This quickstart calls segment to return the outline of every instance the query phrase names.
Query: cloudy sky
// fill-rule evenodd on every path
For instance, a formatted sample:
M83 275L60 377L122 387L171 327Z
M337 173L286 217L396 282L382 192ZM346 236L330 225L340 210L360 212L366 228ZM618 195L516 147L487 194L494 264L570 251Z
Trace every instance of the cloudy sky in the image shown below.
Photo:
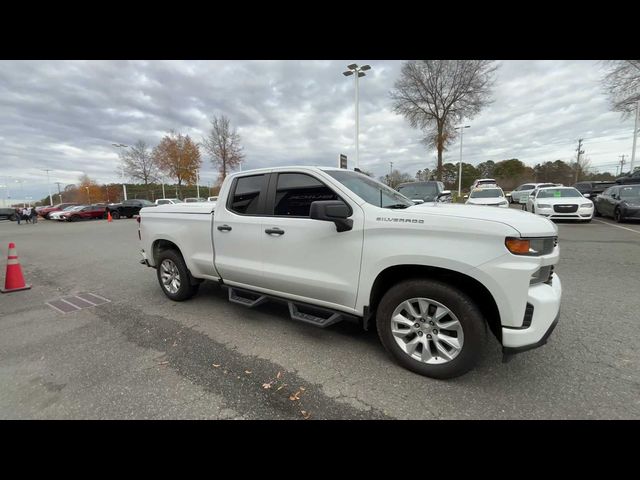
M0 186L0 199L8 193L15 199L23 195L38 199L47 194L46 169L50 169L51 182L74 183L83 172L99 182L118 181L118 157L112 143L134 144L139 138L154 146L168 130L175 129L200 141L213 114L225 113L239 130L247 158L243 169L290 164L335 165L339 153L346 153L351 161L354 156L354 81L341 74L347 63L370 64L373 68L360 82L360 165L378 176L388 172L390 161L398 169L414 174L419 168L434 168L437 155L420 144L420 132L409 127L405 120L392 112L389 92L399 75L402 61L355 60L351 61L0 61ZM618 113L611 112L599 83L604 66L594 61L499 61L493 104L465 123L472 125L464 134L463 160L472 164L515 157L532 166L543 161L574 158L578 138L584 138L583 148L595 169L614 172L620 155L631 154L633 119L622 120ZM208 157L203 155L202 185L215 182L217 175ZM445 154L445 161L458 162L460 146L456 141Z

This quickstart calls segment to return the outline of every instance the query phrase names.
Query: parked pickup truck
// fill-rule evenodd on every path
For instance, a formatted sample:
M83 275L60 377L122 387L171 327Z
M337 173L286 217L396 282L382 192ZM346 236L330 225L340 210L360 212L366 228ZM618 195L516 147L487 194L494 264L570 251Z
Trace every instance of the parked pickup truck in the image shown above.
M126 217L131 218L139 213L140 209L144 207L155 207L154 203L144 199L131 199L129 200L125 200L121 203L115 204L109 204L107 208L113 219L118 219L122 217Z
M360 323L365 330L375 325L382 344L400 365L425 376L450 379L471 370L481 355L488 330L501 342L504 361L513 354L544 345L560 317L561 281L553 270L559 259L557 228L550 220L529 213L510 209L486 209L456 204L428 203L416 205L406 197L362 173L334 168L310 167L288 167L238 172L224 179L217 204L203 203L168 205L141 209L139 223L142 263L155 268L162 291L172 300L184 301L196 293L202 280L212 280L227 288L230 301L253 308L270 299L287 302L292 319L324 328L344 319Z

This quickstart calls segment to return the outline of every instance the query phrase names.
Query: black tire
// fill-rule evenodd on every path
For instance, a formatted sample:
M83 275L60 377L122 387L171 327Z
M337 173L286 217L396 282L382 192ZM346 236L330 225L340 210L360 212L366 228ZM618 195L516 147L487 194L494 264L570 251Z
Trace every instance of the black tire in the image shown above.
M13 215L9 216L9 220L11 221L15 221L17 220L17 216L15 214L11 214Z
M120 217L120 213L116 210L111 212L112 219L119 219Z
M532 210L531 213L535 214L535 208L536 207L532 206Z
M487 324L477 305L463 292L448 284L438 281L415 279L401 282L388 290L381 300L377 310L376 323L379 337L384 347L401 366L421 375L438 379L447 379L457 377L471 370L476 364L482 352L487 336ZM396 341L391 330L391 318L394 311L405 300L420 297L428 298L444 305L459 319L464 335L464 342L460 353L447 363L435 364L424 363L413 358L403 351Z
M70 222L74 222L77 221L78 218L75 216L70 216L69 219Z
M624 222L624 218L620 209L621 208L616 208L614 212L614 220L618 223L622 223Z
M195 295L199 289L199 284L191 285L192 278L181 254L175 250L162 250L158 256L157 263L157 277L162 290L169 299L176 301L183 301L188 299ZM164 260L170 260L177 267L180 279L180 288L174 293L168 291L163 282L161 276L161 265Z

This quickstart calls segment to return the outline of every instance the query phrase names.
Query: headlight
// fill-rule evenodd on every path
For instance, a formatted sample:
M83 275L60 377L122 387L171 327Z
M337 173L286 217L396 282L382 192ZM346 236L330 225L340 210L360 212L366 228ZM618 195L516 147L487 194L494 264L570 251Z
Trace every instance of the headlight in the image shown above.
M586 204L582 204L581 203L580 208L589 208L593 207L593 204L591 203L584 203Z
M549 204L537 204L538 209L539 208L543 208L543 209L547 208L551 208L551 205Z
M515 255L538 256L550 254L553 251L556 244L557 237L518 238L516 237L507 237L505 240L505 245L508 250Z
M503 201L498 204L500 205L508 205L508 201Z

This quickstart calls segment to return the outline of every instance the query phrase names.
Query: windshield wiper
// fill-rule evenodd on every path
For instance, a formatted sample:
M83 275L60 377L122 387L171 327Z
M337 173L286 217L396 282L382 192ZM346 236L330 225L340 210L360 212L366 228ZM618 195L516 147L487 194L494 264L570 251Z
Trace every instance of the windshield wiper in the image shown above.
M396 209L404 209L409 207L410 205L403 204L397 203L399 204L394 204L383 207L383 208Z

